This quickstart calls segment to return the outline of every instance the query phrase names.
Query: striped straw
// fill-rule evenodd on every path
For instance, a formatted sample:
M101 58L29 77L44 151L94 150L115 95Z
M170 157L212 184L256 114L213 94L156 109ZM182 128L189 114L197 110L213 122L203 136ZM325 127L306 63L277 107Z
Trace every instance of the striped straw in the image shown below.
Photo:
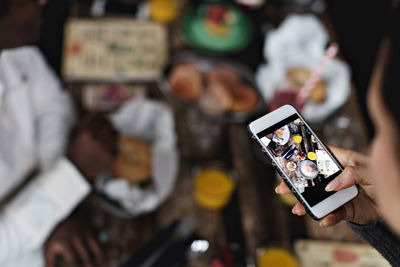
M296 98L296 102L300 105L304 104L307 100L312 90L315 86L316 83L320 80L321 76L327 65L336 55L339 49L338 45L336 43L332 43L328 48L324 55L324 57L315 70L311 73L310 77L305 84L301 89L298 94Z

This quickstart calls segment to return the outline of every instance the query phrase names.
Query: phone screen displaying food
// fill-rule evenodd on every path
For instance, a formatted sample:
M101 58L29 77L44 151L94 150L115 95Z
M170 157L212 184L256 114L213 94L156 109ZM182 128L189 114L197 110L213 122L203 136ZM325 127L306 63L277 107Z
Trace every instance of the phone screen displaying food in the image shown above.
M325 188L327 184L340 174L341 171L336 162L308 127L297 114L292 116L275 125L260 132L258 136L266 148L289 178L293 184L302 195L311 207L317 204L335 192L326 192Z

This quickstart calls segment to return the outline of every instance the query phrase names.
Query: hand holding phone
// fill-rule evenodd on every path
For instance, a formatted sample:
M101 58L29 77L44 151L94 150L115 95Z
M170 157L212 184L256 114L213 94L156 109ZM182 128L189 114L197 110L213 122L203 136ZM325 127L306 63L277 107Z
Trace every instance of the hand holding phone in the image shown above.
M335 211L323 218L320 223L320 226L325 227L329 227L335 225L343 220L351 221L352 222L363 225L372 223L381 217L377 210L377 206L374 199L374 195L375 187L373 179L368 170L368 157L360 153L349 150L342 149L334 146L328 146L344 168L344 172L331 182L333 191L338 191L352 186L356 184L360 185L358 196ZM285 195L292 193L292 192L282 179L275 191L279 194ZM297 215L301 216L305 215L306 211L303 205L299 202L293 207L292 212Z
M278 171L281 175L285 182L308 213L315 219L320 219L334 211L357 196L359 189L354 185L339 191L325 190L327 185L331 183L334 179L341 175L344 169L330 151L321 141L312 130L298 111L292 105L285 105L258 119L249 124L248 129L252 136L262 146L265 153L276 165Z

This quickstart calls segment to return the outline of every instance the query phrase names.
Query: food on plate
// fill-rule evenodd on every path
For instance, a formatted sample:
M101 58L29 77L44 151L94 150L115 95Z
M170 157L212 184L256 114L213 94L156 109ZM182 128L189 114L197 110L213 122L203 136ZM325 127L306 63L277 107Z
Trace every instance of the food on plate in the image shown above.
M275 131L275 134L278 138L283 139L284 132L284 128L279 128L279 129Z
M184 100L189 101L197 100L203 92L203 88L202 73L198 69L196 65L192 63L186 63L175 66L171 74L169 77L169 83L171 87L172 92Z
M149 179L152 173L152 153L150 145L143 141L137 138L129 137L121 137L119 141L119 152L115 161L112 168L113 175L119 178L125 179L134 184L138 183L143 182Z
M304 154L300 152L296 155L297 157L297 158L301 160L305 160L306 158Z
M206 18L204 20L205 28L210 31L213 35L220 36L224 36L228 34L231 27L234 21L234 15L232 11L228 8L223 6L217 5L210 5L207 10Z
M297 166L298 165L294 162L290 162L292 161L288 162L286 166L289 171L295 171Z
M248 112L255 108L259 100L259 96L256 90L242 80L239 73L234 69L226 66L218 65L207 70L199 64L193 63L183 63L174 67L169 77L169 82L172 92L181 99L187 101L195 101L202 108L204 112L215 115L219 114L226 111L239 112Z
M302 141L302 136L298 135L295 135L293 138L294 142L298 144L300 144Z
M311 92L310 99L315 103L321 103L325 101L326 97L326 86L324 81L320 80L315 84L315 86L314 88Z
M316 160L316 154L313 152L308 152L308 154L307 155L310 160Z
M309 78L311 73L310 72L308 69L299 67L297 68L293 68L288 70L287 73L287 77L289 81L291 81L294 86L296 86L295 90L296 89L300 89L306 82Z
M305 84L310 77L311 73L307 68L299 67L295 67L297 68L292 68L287 71L286 78L289 83L289 87L295 92L299 92L300 90ZM312 102L318 104L324 102L326 98L326 86L325 81L321 80L317 81L312 91L311 90L310 98Z
M234 70L230 68L222 66L217 66L213 68L206 74L207 83L215 83L215 82L219 83L228 88L232 88L240 84L240 78L237 72Z
M258 101L258 95L256 91L252 88L248 86L244 85L239 85L241 86L234 87L232 90L233 98L233 102L231 108L232 111L241 112L251 111L256 105Z
M208 85L203 96L200 101L200 106L208 113L213 114L217 114L222 111L230 109L232 105L233 101L233 97L230 91L226 87L219 83L215 82Z
M294 121L294 122L299 125L303 125L305 123L299 118Z
M307 160L303 160L305 161L300 162L299 166L300 170L300 173L306 178L313 179L317 177L318 175L318 170L316 164L315 164L311 161Z
M304 167L305 171L305 173L312 173L314 170L313 166L309 165L305 165L305 169Z

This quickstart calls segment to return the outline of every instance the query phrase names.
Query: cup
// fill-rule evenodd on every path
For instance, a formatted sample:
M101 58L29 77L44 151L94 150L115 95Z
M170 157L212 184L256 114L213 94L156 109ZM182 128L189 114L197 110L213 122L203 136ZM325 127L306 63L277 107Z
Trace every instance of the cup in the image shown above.
M202 207L211 210L218 210L222 208L227 205L230 200L235 184L231 174L225 170L221 168L211 166L213 167L207 167L200 170L195 174L195 179L194 198L197 204Z

